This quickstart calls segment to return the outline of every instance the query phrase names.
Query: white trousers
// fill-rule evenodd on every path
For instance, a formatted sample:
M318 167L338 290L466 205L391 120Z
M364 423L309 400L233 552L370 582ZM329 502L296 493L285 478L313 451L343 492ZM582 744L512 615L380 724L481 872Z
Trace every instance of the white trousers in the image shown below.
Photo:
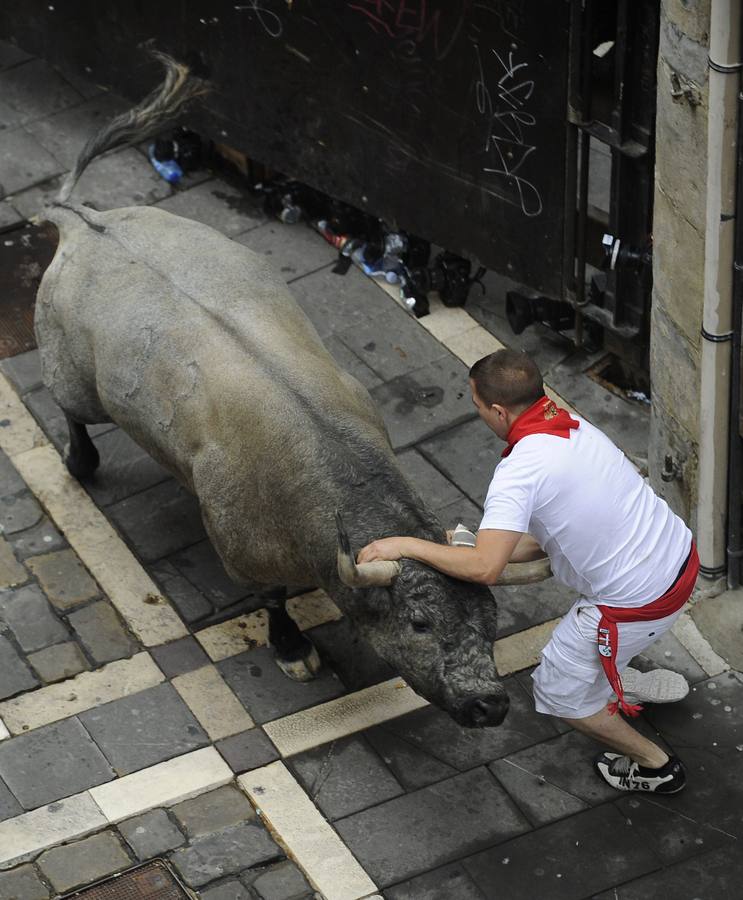
M549 642L542 651L540 664L532 674L536 711L564 718L585 718L598 712L615 696L601 665L597 644L597 629L601 614L596 606L581 599L575 603L555 629ZM618 623L617 671L621 674L633 657L642 652L670 628L682 612L684 608L660 620Z

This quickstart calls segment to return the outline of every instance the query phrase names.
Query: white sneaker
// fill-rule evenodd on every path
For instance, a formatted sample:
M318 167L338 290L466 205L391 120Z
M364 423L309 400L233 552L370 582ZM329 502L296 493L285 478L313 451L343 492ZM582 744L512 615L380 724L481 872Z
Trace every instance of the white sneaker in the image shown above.
M625 698L630 703L667 703L679 701L686 697L689 691L689 686L686 680L681 674L666 669L658 669L643 673L637 669L627 668L621 675Z
M685 786L686 776L683 764L677 757L671 756L666 764L659 769L651 769L643 767L629 757L610 752L604 752L594 758L594 766L598 774L610 785L618 790L652 792L663 794L677 793Z

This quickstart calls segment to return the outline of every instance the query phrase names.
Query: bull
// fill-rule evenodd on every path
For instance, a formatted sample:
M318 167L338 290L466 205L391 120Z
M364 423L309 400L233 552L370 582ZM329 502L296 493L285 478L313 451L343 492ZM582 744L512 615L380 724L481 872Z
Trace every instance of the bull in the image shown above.
M204 87L185 67L160 54L167 73L163 84L140 105L113 120L87 143L57 197L42 215L59 230L59 246L38 290L35 324L44 382L65 414L70 432L64 461L79 480L90 479L100 462L86 425L114 421L197 497L205 528L227 572L235 581L320 586L328 593L362 637L421 695L465 726L498 725L507 713L508 698L494 665L496 607L488 588L458 581L412 561L357 564L352 551L381 536L406 534L444 543L445 531L400 473L379 413L366 390L335 363L285 285L263 258L211 228L150 206L99 211L69 202L72 188L90 160L106 150L151 137ZM269 602L269 640L284 671L296 678L311 677L319 662L313 647L285 611L283 591ZM503 580L531 580L535 573L513 566Z

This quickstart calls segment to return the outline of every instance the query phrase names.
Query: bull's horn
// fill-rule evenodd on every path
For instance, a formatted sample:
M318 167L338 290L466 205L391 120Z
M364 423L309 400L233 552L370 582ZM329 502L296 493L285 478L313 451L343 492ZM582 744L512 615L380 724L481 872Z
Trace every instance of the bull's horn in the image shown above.
M339 578L344 585L351 588L362 588L390 586L400 571L400 564L394 561L378 560L366 563L357 564L351 551L349 539L342 522L340 515L336 510L335 516L338 534L337 566Z
M507 564L496 582L497 585L520 585L538 582L551 577L552 573L548 557L533 561Z

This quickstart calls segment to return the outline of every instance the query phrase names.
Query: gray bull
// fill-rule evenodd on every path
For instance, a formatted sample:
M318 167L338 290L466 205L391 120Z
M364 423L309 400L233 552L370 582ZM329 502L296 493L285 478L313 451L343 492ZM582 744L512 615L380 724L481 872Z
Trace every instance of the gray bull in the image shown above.
M101 212L67 202L71 189L88 161L108 148L153 134L197 90L182 68L166 58L167 82L134 111L115 120L88 144L56 202L43 215L59 229L59 246L38 290L36 328L45 383L67 416L70 432L67 468L80 479L92 477L99 457L84 425L115 421L198 498L205 528L229 575L237 581L323 586L369 644L418 692L468 727L499 724L507 712L508 698L494 667L495 604L487 588L457 581L415 562L355 564L351 549L383 536L402 533L444 542L445 532L402 477L378 412L365 389L336 365L302 311L265 259L210 228L154 208L125 208ZM271 640L283 669L296 677L309 676L318 660L277 597L269 606Z

